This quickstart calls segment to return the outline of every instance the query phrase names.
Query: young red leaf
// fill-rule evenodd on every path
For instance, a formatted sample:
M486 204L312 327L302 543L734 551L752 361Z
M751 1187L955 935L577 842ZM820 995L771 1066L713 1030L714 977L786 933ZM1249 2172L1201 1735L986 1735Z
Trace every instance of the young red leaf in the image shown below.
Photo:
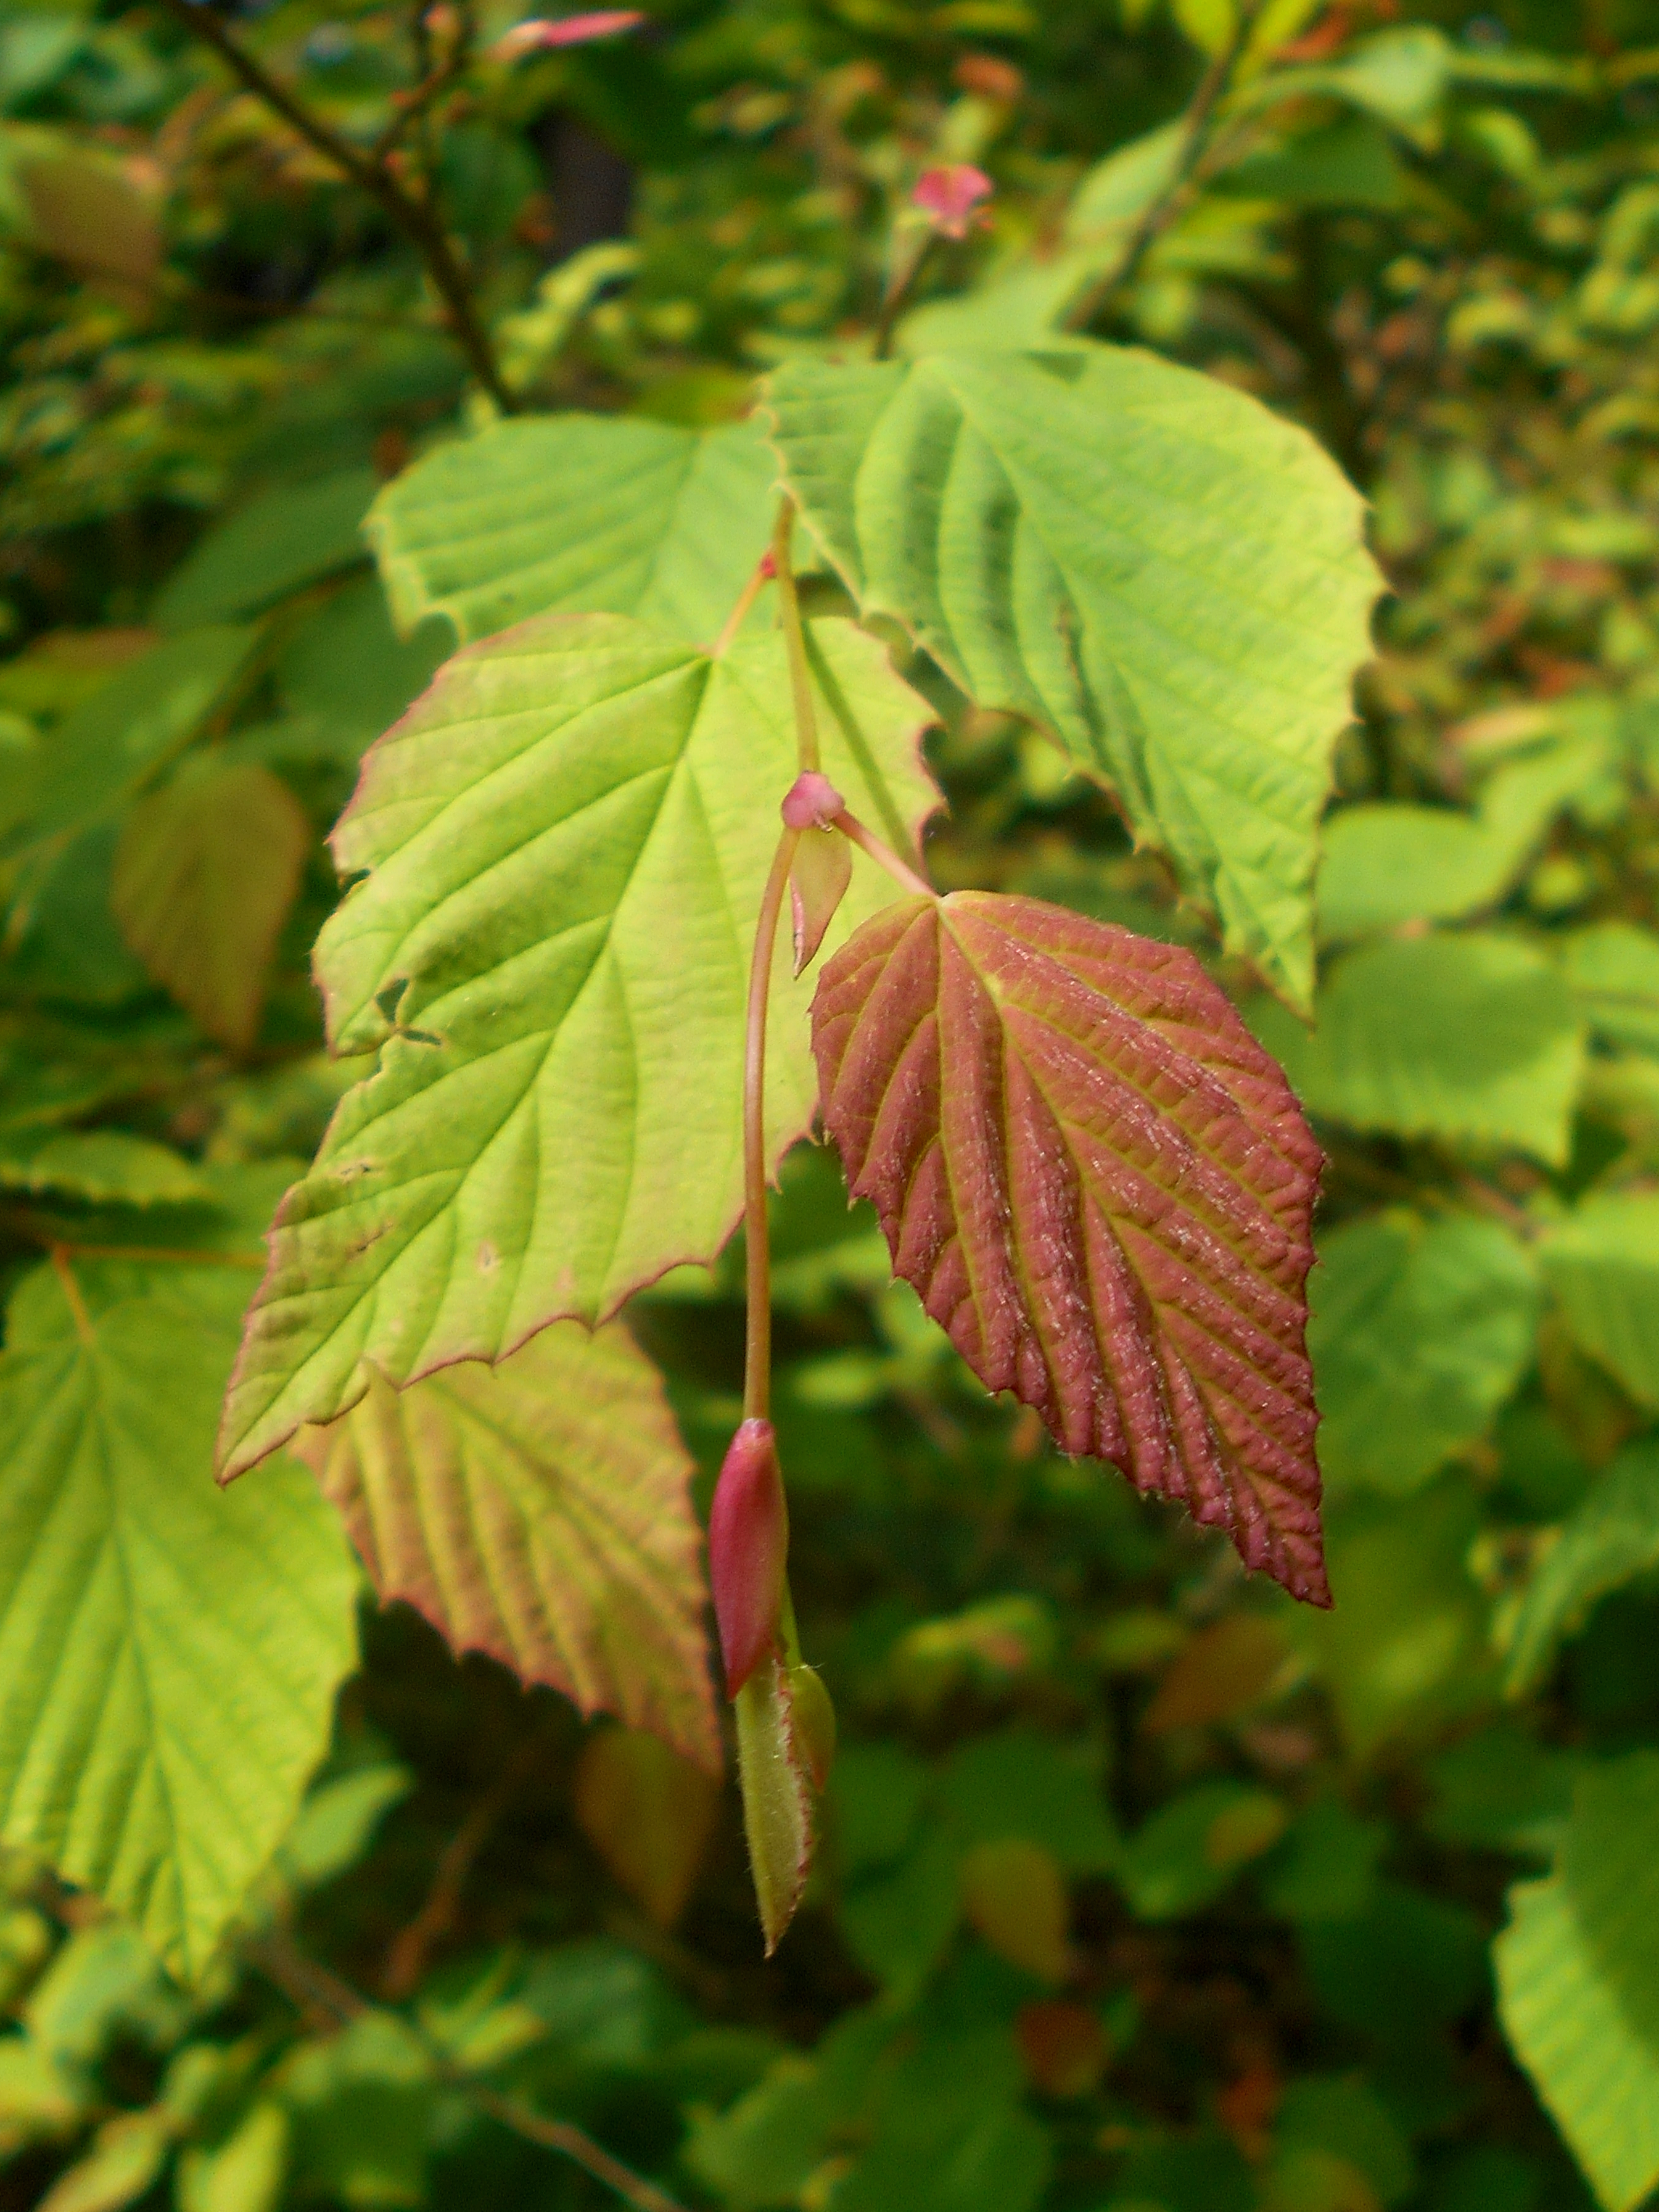
M1200 1522L1224 1527L1244 1559L1315 1605L1330 1602L1322 1560L1311 1372L1304 1347L1310 1220L1322 1158L1285 1079L1189 953L1027 898L968 892L897 904L865 925L824 968L812 1008L823 1113L855 1194L875 1201L899 1274L910 1281L981 1381L1036 1407L1062 1450L1113 1461L1141 1490L1181 1499Z
M787 1507L772 1425L764 1419L750 1419L741 1422L727 1450L711 1504L708 1536L710 1582L729 1697L734 1698L776 1640L782 1602L787 1545Z

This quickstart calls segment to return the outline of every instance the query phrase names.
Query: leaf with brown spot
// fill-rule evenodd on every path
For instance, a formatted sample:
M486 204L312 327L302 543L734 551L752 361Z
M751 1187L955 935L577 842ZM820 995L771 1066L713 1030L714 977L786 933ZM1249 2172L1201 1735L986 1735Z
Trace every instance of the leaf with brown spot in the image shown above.
M366 1397L341 1419L302 1430L295 1446L340 1513L383 1601L408 1600L458 1649L488 1652L526 1681L556 1687L585 1713L608 1710L717 1774L722 1757L708 1664L701 1537L688 1492L692 1469L655 1370L621 1324L591 1334L577 1323L550 1327L498 1367L470 1362L444 1369L399 1393L375 1370Z
M138 800L126 818L114 860L110 904L124 938L151 976L215 1039L245 1052L255 1040L276 944L295 896L312 833L304 812L285 786L264 766L249 762L225 763L208 759L191 763L164 787Z
M1284 1077L1189 953L1030 899L964 892L900 902L864 925L824 968L813 1006L824 1122L841 1151L853 1194L877 1204L895 1264L983 1382L1036 1407L1063 1451L1111 1460L1141 1489L1181 1500L1200 1522L1225 1528L1248 1566L1265 1569L1297 1596L1326 1606L1311 1374L1304 1346L1310 1218L1322 1158Z

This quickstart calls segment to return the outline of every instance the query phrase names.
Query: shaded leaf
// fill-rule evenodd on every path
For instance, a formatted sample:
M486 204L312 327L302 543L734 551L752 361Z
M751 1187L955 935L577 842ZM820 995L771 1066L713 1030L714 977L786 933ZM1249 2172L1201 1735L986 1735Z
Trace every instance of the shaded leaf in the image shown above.
M1310 1214L1321 1159L1281 1077L1190 954L1033 901L961 892L937 903L908 899L867 925L824 969L812 1013L826 1126L839 1146L854 1194L874 1200L899 1273L986 1385L1036 1406L1062 1450L1112 1460L1139 1488L1181 1499L1201 1522L1225 1527L1243 1557L1314 1602L1324 1602L1310 1372L1303 1346Z
M1540 1261L1545 1278L1559 1302L1571 1334L1581 1346L1605 1365L1639 1402L1659 1406L1659 1192L1620 1192L1591 1194L1540 1241Z
M459 1358L499 1358L553 1318L600 1319L674 1263L713 1260L740 1212L742 1050L750 939L796 763L793 714L781 639L743 640L717 663L638 623L605 616L548 617L459 656L407 718L374 749L333 844L344 872L367 871L325 928L316 955L333 1046L348 1054L383 1044L378 1071L343 1101L312 1173L285 1202L227 1414L226 1454L232 1470L251 1464L305 1420L332 1418L362 1395L371 1364L400 1384ZM930 714L868 636L835 621L813 630L825 765L854 810L907 844L937 799L917 750ZM809 1124L816 1096L805 1019L811 983L794 981L781 943L773 982L767 1150L774 1161ZM889 901L891 882L860 854L831 939Z
M574 1809L582 1831L619 1884L659 1927L670 1928L678 1920L699 1874L718 1814L720 1786L700 1768L682 1759L655 1736L634 1730L607 1728L589 1739L578 1762L573 1789Z
M1194 1636L1173 1662L1143 1717L1142 1726L1150 1735L1207 1725L1237 1717L1261 1700L1284 1668L1289 1652L1282 1625L1267 1615L1234 1612Z
M237 1051L246 1051L257 1035L268 976L282 927L295 899L312 835L304 810L270 770L253 762L222 763L210 759L192 763L133 806L122 831L112 876L111 905L125 939L151 975L194 1018L206 1034Z
M428 614L447 615L463 642L490 635L531 616L552 611L639 615L692 641L714 638L766 548L772 525L775 465L757 431L745 423L697 432L640 418L572 414L498 423L471 440L441 447L403 473L377 498L368 526L398 628L406 633Z
M64 716L48 745L39 748L6 808L3 823L14 843L49 838L107 816L153 770L188 740L237 679L256 639L248 627L220 626L198 629L165 641L123 665L88 699Z
M153 608L152 617L163 629L179 630L258 612L283 596L367 560L362 524L377 483L372 470L355 466L299 483L280 485L258 494L210 531L172 574Z
M399 639L392 626L384 591L376 575L366 574L349 580L290 635L274 669L286 705L317 732L310 745L331 757L356 760L369 742L398 717L425 687L453 647L448 625L440 620L426 623L407 639Z
M30 151L13 167L36 243L85 277L114 279L118 292L141 298L155 286L163 253L158 193L144 188L129 166L100 149L65 144L63 151Z
M1496 934L1470 933L1381 943L1338 961L1320 990L1315 1030L1308 1032L1285 1010L1262 1000L1251 1011L1252 1026L1278 1060L1309 1110L1358 1128L1519 1150L1559 1166L1567 1158L1570 1119L1583 1065L1582 1029L1554 964L1530 945Z
M164 2110L155 2109L118 2114L100 2126L87 2154L60 2176L40 2202L39 2212L118 2212L143 2196L158 2177L172 2146L173 2130L171 2118Z
M144 1206L210 1204L210 1189L187 1161L168 1148L118 1130L63 1133L33 1138L20 1133L0 1140L0 1188L36 1193L60 1193L87 1202Z
M896 618L979 705L1024 715L1054 732L1075 762L1115 789L1139 838L1167 848L1188 890L1218 908L1227 940L1299 1003L1312 996L1310 907L1317 824L1378 578L1359 538L1360 502L1313 441L1237 391L1147 355L1073 343L1048 355L930 354L909 365L793 363L770 379L767 399L787 480L809 530L868 616Z
M1066 1978L1073 1963L1069 1942L1070 1904L1063 1873L1053 1853L1036 1842L1023 1837L1009 1837L974 1845L963 1860L960 1874L963 1913L995 1954L1044 1982L1056 1984Z
M0 1373L0 1450L8 1470L8 1510L0 1536L0 1670L13 1686L0 1718L0 1819L6 1843L41 1852L66 1880L92 1887L134 1919L175 1972L194 1978L289 1822L329 1735L335 1690L356 1659L355 1576L346 1549L301 1469L277 1465L228 1498L210 1480L211 1431L246 1287L236 1269L105 1262L33 1272L13 1295Z
M1548 1668L1561 1639L1580 1623L1600 1597L1659 1567L1659 1448L1650 1443L1630 1447L1599 1479L1543 1558L1525 1592L1509 1631L1507 1688L1515 1695L1534 1685Z
M1400 1209L1346 1224L1320 1243L1320 1264L1310 1280L1313 1315L1308 1329L1322 1418L1318 1454L1326 1480L1403 1494L1421 1486L1455 1450L1480 1435L1517 1382L1531 1353L1539 1301L1537 1281L1527 1252L1504 1229L1489 1220L1455 1215L1429 1221Z
M383 1601L409 1601L459 1650L484 1650L529 1681L556 1687L586 1713L603 1709L659 1735L714 1771L720 1756L707 1662L700 1534L689 1498L692 1462L681 1444L656 1371L619 1324L593 1334L569 1322L544 1331L497 1368L471 1362L447 1367L400 1393L373 1370L366 1395L340 1421L302 1431L295 1445L342 1516Z
M1243 1866L1270 1850L1290 1823L1287 1808L1278 1796L1229 1780L1203 1784L1169 1800L1124 1843L1116 1875L1138 1917L1155 1921L1176 1918L1202 1908L1230 1887Z

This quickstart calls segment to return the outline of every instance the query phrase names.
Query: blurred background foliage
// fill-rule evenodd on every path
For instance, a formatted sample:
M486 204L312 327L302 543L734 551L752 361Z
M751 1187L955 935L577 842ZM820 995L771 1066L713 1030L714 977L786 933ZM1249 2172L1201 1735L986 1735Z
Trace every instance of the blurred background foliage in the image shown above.
M1024 340L1078 326L1195 363L1309 424L1365 491L1390 591L1340 767L1320 892L1321 1019L1311 1032L1217 961L1306 1099L1329 1155L1314 1316L1335 1612L1310 1617L1108 1473L1055 1458L1033 1417L983 1401L817 1152L794 1156L778 1201L779 1411L805 1635L843 1724L821 1872L778 1960L763 1966L734 1802L659 1747L447 1651L407 1609L371 1613L327 1768L219 1966L186 1996L124 1925L13 1857L0 1916L0 2204L61 2211L599 2205L613 2191L566 2156L573 2125L684 2206L844 2212L1629 2212L1659 2181L1659 20L1644 0L1267 6L1194 191L1113 282L1209 58L1233 38L1232 0L665 0L636 35L505 61L489 51L512 15L280 0L215 18L354 144L393 128L456 239L509 388L526 404L714 423L742 410L756 372L870 325L899 211L922 167L968 160L995 179L990 224L927 261L898 342ZM322 840L362 753L450 649L441 623L397 637L358 527L378 483L491 414L394 223L191 40L185 7L12 0L1 22L0 825L9 841L0 984L0 1263L10 1279L44 1242L150 1237L216 1173L285 1174L314 1147L335 1096L305 957L335 889ZM1025 890L1213 951L1164 869L1039 738L946 702L939 878ZM160 769L183 757L222 787L288 884L220 974L179 963L124 895ZM672 1279L631 1310L708 1482L740 1406L740 1268ZM422 107L398 104L472 29L479 42ZM40 837L40 763L62 803Z

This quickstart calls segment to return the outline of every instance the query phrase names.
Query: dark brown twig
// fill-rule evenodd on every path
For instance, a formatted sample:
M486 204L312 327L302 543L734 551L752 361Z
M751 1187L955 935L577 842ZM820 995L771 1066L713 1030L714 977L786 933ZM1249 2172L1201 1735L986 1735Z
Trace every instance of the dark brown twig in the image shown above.
M453 333L480 382L502 412L513 412L517 403L502 379L488 336L477 313L468 280L434 210L402 185L392 168L336 131L307 108L232 37L211 9L191 0L164 0L165 6L191 34L210 46L247 88L356 185L375 199L414 244L446 308Z
M1212 58L1185 111L1183 139L1175 170L1164 189L1146 207L1118 261L1075 301L1064 319L1066 328L1086 330L1115 295L1133 282L1150 249L1188 203L1200 162L1209 148L1211 123L1250 36L1258 9L1249 0L1241 0L1230 37Z

